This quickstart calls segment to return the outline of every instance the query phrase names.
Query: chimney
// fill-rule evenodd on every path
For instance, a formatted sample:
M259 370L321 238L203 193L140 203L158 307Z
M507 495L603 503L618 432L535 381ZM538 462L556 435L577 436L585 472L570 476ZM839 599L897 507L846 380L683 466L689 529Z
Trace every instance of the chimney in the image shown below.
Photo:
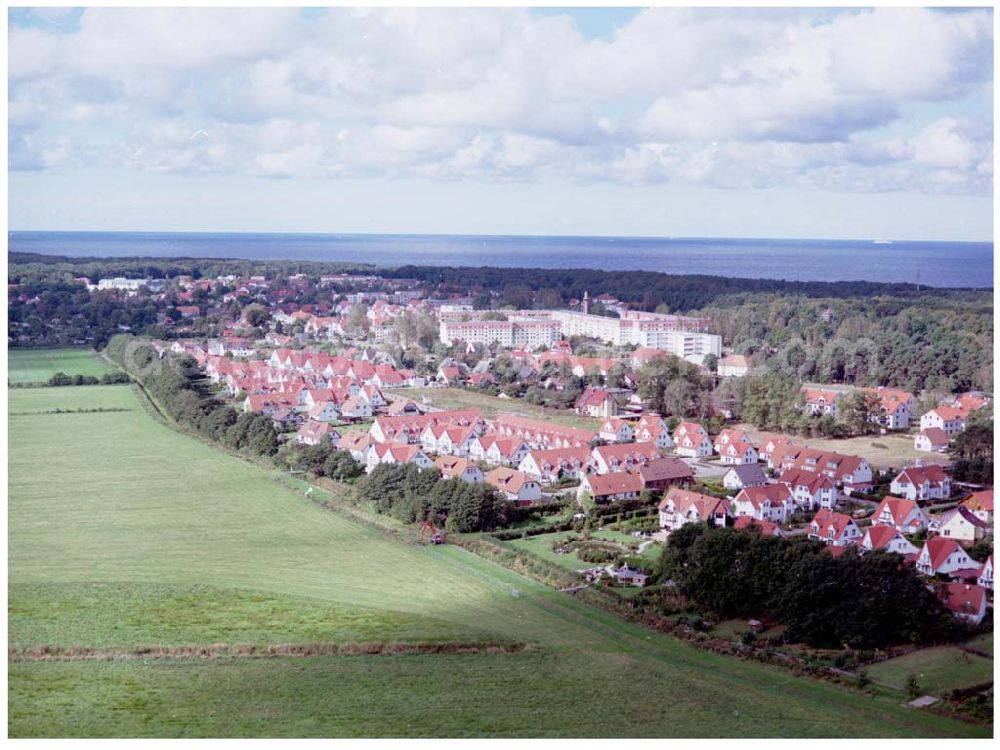
M586 315L589 311L589 292L585 291L583 296L582 305L582 312Z

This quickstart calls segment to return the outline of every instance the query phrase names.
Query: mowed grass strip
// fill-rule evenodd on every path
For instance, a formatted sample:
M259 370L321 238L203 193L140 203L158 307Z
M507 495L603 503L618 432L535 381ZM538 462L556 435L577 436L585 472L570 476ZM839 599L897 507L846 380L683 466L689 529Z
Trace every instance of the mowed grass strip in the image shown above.
M975 686L990 681L993 675L993 660L965 652L956 647L945 646L924 649L869 666L865 669L872 680L905 691L909 675L915 675L921 693L940 694L955 689Z
M517 640L532 645L525 653L499 655L347 657L46 663L12 663L9 668L10 733L15 736L470 736L982 736L987 730L900 706L898 700L867 696L828 684L797 678L780 669L711 654L641 628L453 547L406 545L330 512L274 481L278 474L249 464L155 422L138 408L129 412L81 414L57 422L45 415L10 417L9 575L17 638L37 645L41 639L92 640L110 645L147 636L176 640L256 633L286 644L323 626L321 613L373 613L387 639L413 632L446 640ZM216 617L196 618L197 603L182 604L176 618L169 608L170 595L199 586L211 587L204 598L223 597ZM109 401L137 403L128 386L61 389L75 392L79 409ZM114 593L94 588L124 586L119 613L133 602L139 609L133 622L114 612L95 614ZM274 619L262 618L243 594L277 599ZM78 587L95 601L79 610L72 597L44 587ZM10 391L10 411L28 411L20 391ZM75 616L90 620L79 625L62 622ZM163 597L167 611L156 612L156 598ZM40 595L36 610L24 599Z
M116 648L124 650L153 645L171 647L195 645L230 644L270 645L279 643L424 642L468 638L473 630L443 620L380 609L359 608L315 599L201 585L175 586L126 582L39 584L12 584L8 592L8 643L16 651L43 647L70 648ZM477 638L486 639L489 633L485 627Z
M99 377L109 370L106 365L94 351L88 348L29 349L12 348L8 350L8 382L15 383L44 382L59 371L69 375L88 375Z
M884 710L887 704L831 685L813 683L803 698L785 694L772 679L722 687L706 672L701 682L666 672L656 660L637 660L611 653L542 651L507 654L327 657L188 661L162 660L110 662L20 662L10 664L9 723L12 736L136 737L260 736L265 737L700 737L886 737L939 732L946 721L929 713L905 709ZM988 737L989 729L962 726L963 733Z

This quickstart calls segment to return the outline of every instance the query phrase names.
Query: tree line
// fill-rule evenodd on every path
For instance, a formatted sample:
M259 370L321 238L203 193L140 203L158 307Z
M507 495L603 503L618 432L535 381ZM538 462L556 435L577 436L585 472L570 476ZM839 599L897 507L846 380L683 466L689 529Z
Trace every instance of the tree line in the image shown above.
M960 627L916 573L898 554L874 552L860 555L853 548L837 558L825 553L823 543L766 536L757 532L690 524L672 532L656 569L660 580L672 580L680 592L719 617L763 617L787 626L786 639L822 648L878 648L901 643L924 643L954 637Z
M278 435L271 418L259 412L240 412L214 398L208 383L191 357L166 353L161 357L150 341L127 334L121 334L112 338L105 350L105 354L120 366L152 396L156 402L172 419L206 437L253 456L272 456L278 451Z

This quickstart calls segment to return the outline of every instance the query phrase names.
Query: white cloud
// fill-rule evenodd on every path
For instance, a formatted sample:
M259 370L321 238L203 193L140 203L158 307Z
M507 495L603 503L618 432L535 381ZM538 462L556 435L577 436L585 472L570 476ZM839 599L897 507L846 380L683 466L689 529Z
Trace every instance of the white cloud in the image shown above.
M150 171L323 177L337 175L536 180L556 176L578 181L673 182L743 188L778 185L837 186L846 190L919 190L965 192L989 190L992 173L992 131L974 118L947 116L947 101L975 95L992 82L992 14L987 10L951 14L916 8L817 13L794 9L645 9L606 39L584 39L568 15L535 15L526 9L332 9L310 20L294 9L88 9L82 14L77 32L11 26L9 117L12 168L45 169L87 160ZM929 102L938 108L933 123L912 118L915 105ZM191 142L189 135L201 128L211 136ZM979 104L982 121L990 118L989 105ZM892 124L893 137L879 134Z

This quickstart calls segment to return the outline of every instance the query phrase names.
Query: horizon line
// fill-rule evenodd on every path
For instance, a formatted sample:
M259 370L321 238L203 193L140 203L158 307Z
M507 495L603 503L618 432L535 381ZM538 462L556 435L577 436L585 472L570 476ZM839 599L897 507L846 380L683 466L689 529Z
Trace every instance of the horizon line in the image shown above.
M91 229L85 230L56 229L8 229L8 238L16 234L120 234L151 235L247 235L272 236L370 237L433 237L456 238L521 238L534 239L541 238L564 239L626 239L676 241L707 240L799 242L843 242L902 243L914 242L944 244L995 244L994 238L976 240L966 239L906 239L886 237L796 237L671 235L551 234L485 233L415 232L362 232L300 231L156 230Z

